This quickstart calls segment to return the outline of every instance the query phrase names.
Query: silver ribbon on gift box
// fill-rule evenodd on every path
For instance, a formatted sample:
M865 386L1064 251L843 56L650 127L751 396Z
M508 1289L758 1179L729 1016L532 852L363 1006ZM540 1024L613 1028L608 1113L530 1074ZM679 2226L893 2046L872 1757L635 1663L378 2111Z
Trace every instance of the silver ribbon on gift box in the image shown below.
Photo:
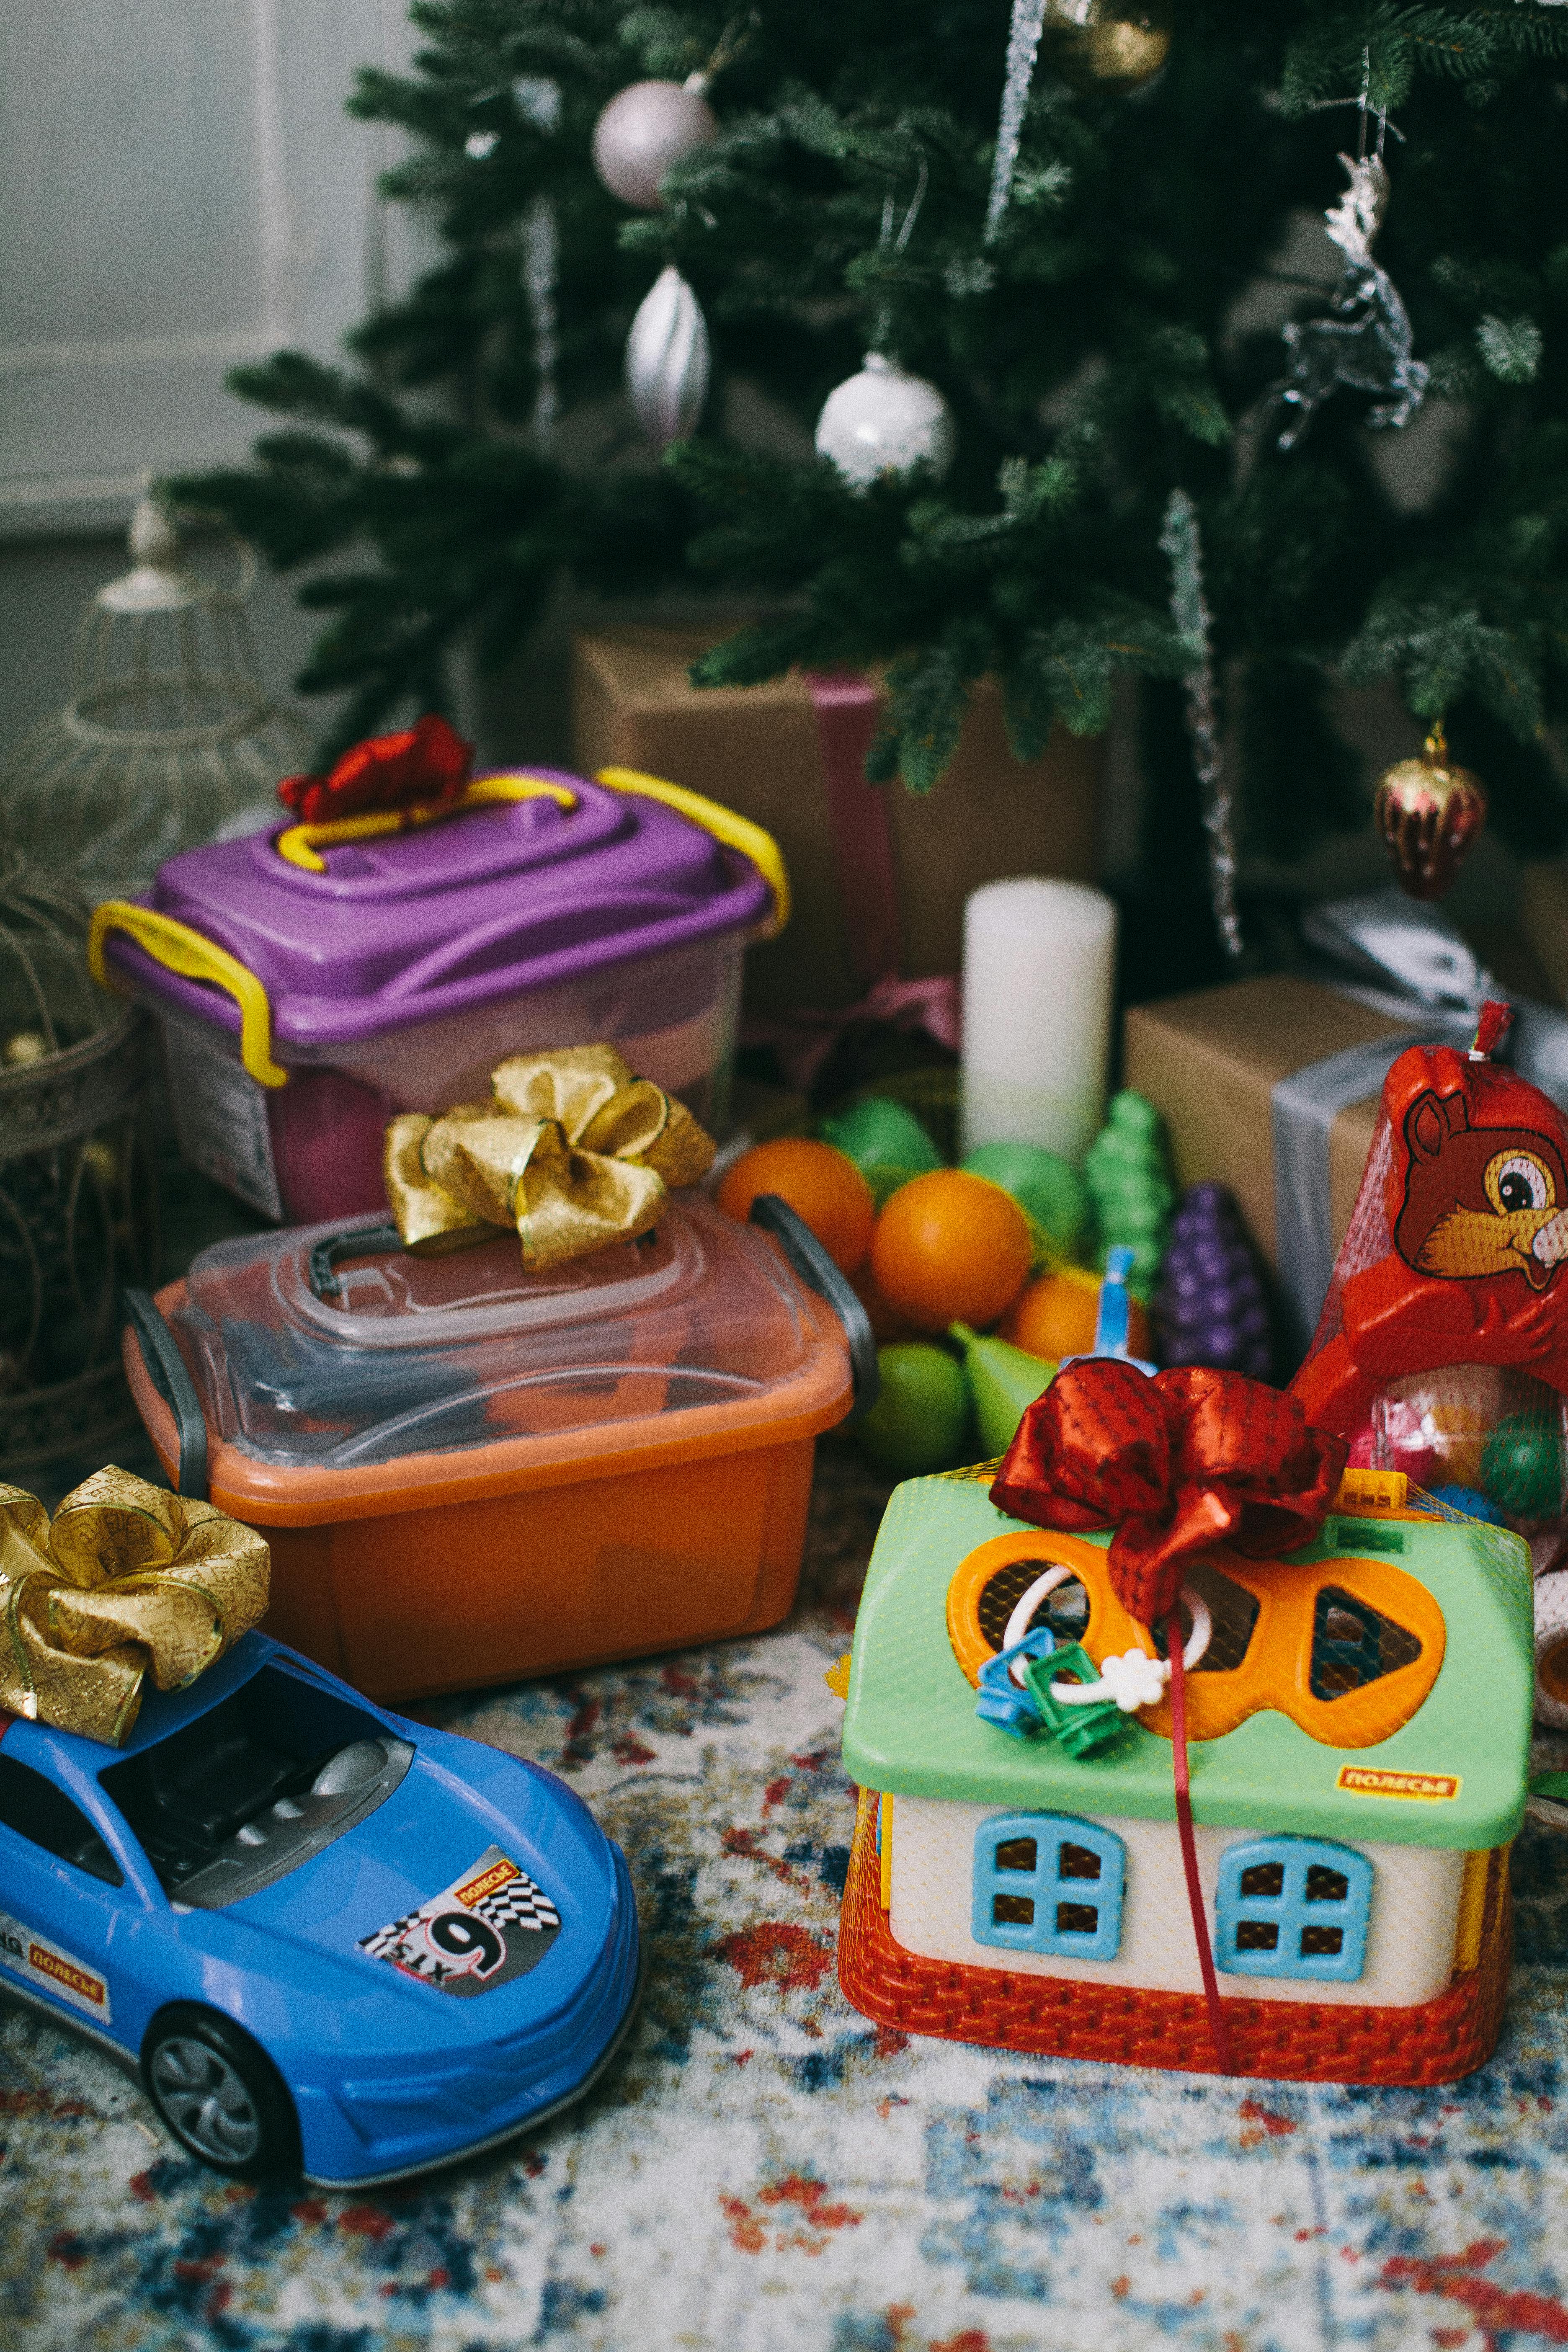
M1280 1285L1298 1360L1310 1340L1327 1292L1335 1254L1330 1207L1330 1135L1339 1112L1379 1091L1393 1062L1412 1045L1469 1045L1481 1003L1489 998L1510 1003L1515 1019L1499 1055L1568 1111L1568 1014L1502 990L1443 914L1391 889L1321 905L1302 924L1309 941L1331 961L1334 988L1405 1025L1400 1034L1355 1045L1307 1066L1278 1083L1271 1098L1277 1251Z

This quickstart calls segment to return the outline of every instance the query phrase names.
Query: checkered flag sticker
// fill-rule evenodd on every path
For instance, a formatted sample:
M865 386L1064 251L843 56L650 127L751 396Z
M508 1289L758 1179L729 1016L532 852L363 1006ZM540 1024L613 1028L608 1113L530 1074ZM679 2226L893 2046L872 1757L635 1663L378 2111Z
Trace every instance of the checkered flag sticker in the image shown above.
M474 1907L474 1916L484 1919L501 1932L513 1926L529 1932L559 1929L562 1920L555 1906L526 1872L520 1871L517 1876L496 1892L481 1898Z
M358 1949L440 1990L460 1997L474 1997L527 1972L543 1958L561 1930L561 1915L556 1905L522 1867L493 1845L453 1884L412 1911L359 1940Z

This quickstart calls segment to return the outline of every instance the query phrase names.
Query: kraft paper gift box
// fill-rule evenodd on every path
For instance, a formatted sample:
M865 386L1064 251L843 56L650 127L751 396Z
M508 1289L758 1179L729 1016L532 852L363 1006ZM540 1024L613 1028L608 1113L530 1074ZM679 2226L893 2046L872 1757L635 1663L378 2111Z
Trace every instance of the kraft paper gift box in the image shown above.
M1176 1181L1180 1186L1217 1180L1234 1192L1253 1237L1270 1266L1278 1270L1271 1105L1276 1086L1297 1072L1348 1047L1405 1035L1405 1025L1313 982L1288 975L1255 979L1129 1009L1124 1022L1124 1082L1153 1102L1166 1122ZM1331 1123L1329 1146L1329 1219L1335 1249L1348 1225L1372 1138L1382 1082L1380 1075L1363 1098L1341 1110Z
M824 773L822 723L809 681L798 672L752 688L694 688L689 667L721 632L628 627L577 637L574 663L574 761L584 772L620 764L668 778L737 809L774 835L789 869L795 908L782 939L748 951L747 1007L757 1015L848 1005L886 972L919 979L960 970L963 901L973 887L1004 875L1037 873L1087 880L1098 875L1101 744L1057 731L1042 759L1020 763L1008 749L1000 689L994 678L977 683L954 761L931 796L917 799L901 785L867 786L858 770L875 717L868 709L862 736L839 761L836 805ZM890 853L890 907L879 913L878 860L885 877ZM846 847L845 817L861 838Z

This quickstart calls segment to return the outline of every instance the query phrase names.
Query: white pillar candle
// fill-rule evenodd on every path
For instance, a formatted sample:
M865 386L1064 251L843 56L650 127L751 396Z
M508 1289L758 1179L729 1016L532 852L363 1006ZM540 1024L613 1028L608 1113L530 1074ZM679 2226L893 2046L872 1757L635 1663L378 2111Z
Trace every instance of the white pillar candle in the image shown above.
M964 1151L998 1140L1034 1142L1078 1164L1102 1121L1110 1039L1116 911L1111 900L1092 887L1059 880L1023 877L993 882L971 893L965 907L963 1031L963 1136Z

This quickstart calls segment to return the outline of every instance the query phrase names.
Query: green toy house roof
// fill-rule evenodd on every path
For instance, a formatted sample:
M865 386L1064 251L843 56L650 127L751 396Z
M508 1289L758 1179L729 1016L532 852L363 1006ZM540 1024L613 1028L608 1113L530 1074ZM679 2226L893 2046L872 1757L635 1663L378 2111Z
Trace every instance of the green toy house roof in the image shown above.
M1519 1538L1472 1523L1400 1521L1408 1540L1399 1566L1424 1584L1444 1612L1446 1653L1433 1688L1416 1714L1388 1739L1348 1750L1322 1745L1278 1711L1258 1712L1225 1736L1190 1748L1193 1812L1200 1823L1469 1850L1504 1844L1518 1832L1525 1804L1534 1679L1531 1584L1528 1551ZM952 1653L946 1626L947 1586L965 1556L986 1539L1025 1528L990 1502L985 1483L954 1475L910 1481L895 1490L878 1536L856 1628L844 1738L845 1769L861 1787L1021 1809L1174 1820L1171 1744L1133 1721L1110 1754L1076 1761L1048 1738L1020 1738L977 1718L974 1692ZM1458 1780L1457 1792L1437 1801L1352 1793L1335 1785L1345 1763ZM1356 1550L1355 1522L1330 1520L1316 1542L1289 1556L1305 1564Z

